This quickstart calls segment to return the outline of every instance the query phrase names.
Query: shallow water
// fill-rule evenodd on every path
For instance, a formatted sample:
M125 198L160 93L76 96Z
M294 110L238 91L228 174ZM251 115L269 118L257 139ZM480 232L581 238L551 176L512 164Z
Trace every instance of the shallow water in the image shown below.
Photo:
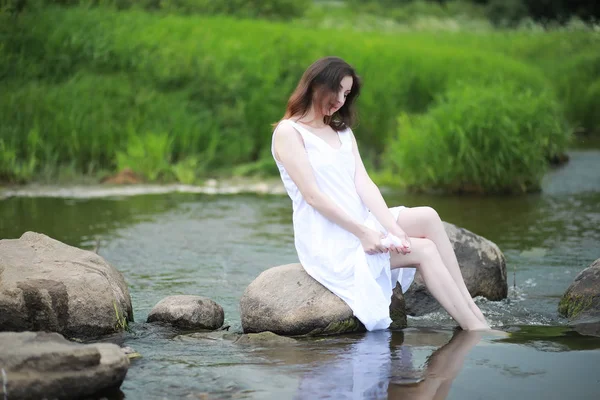
M124 273L130 287L135 319L130 333L107 339L132 347L144 357L134 360L121 390L127 399L247 398L251 399L324 398L432 398L469 399L597 398L600 391L600 338L582 337L568 328L556 312L559 298L578 273L600 256L600 150L572 150L569 164L546 174L542 193L520 197L437 197L385 192L389 205L432 205L444 219L493 240L506 255L509 281L509 298L499 302L476 299L494 326L512 333L510 338L453 335L455 325L443 311L408 320L410 329L304 340L292 345L243 345L218 337L199 339L166 328L143 323L152 307L166 295L195 294L209 297L223 306L229 332L241 332L238 301L247 285L265 268L297 261L293 246L290 200L283 196L245 194L222 196L193 193L174 193L109 197L77 195L64 189L42 192L43 197L10 197L0 200L0 238L14 238L29 230L41 232L67 243L90 249L99 243L99 253Z

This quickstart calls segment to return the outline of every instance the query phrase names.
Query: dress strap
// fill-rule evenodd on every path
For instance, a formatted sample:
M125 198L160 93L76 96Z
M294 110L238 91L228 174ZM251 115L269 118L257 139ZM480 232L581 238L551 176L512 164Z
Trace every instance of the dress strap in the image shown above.
M306 128L292 120L286 119L281 122L286 122L292 126L301 136L304 142L304 146L306 149L311 148L320 148L325 142L320 138L315 135Z
M350 148L352 147L352 132L350 128L346 128L345 130L338 133L338 135L343 146Z
M306 141L308 136L309 140L311 140L314 135L305 128L296 122L289 119L287 119L283 121L287 122L297 130L305 141Z

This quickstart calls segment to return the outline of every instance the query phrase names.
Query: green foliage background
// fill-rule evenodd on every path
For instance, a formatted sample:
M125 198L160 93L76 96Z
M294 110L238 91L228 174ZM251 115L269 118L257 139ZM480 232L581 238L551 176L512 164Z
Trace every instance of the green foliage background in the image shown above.
M109 7L60 7L44 4L16 16L6 11L0 19L0 181L56 180L63 170L100 177L130 166L150 181L178 181L192 184L202 177L235 174L267 175L277 173L270 156L271 124L281 117L288 97L305 68L318 57L335 54L354 64L366 85L359 100L360 124L354 129L369 169L384 182L419 189L439 188L452 191L501 192L536 190L549 157L565 151L572 129L593 134L600 131L599 35L589 30L460 32L406 32L382 33L309 27L301 9L295 10L296 24L219 16L233 11L184 8L221 2L181 1L137 4L110 2ZM249 6L255 14L238 9L242 16L288 19L293 16L275 10L289 1L277 0L268 12ZM511 154L500 161L478 147L481 134ZM397 178L426 161L437 173ZM471 145L467 159L451 152ZM446 143L433 153L429 142ZM457 174L444 173L450 160ZM457 142L455 126L460 125L462 143ZM521 166L513 165L512 160L529 160ZM190 14L202 11L211 15Z

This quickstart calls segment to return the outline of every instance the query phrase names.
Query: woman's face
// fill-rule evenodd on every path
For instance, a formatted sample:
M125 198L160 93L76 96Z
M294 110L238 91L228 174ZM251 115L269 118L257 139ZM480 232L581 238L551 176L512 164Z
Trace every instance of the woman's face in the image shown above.
M326 101L323 107L323 115L331 116L342 107L345 103L347 97L350 93L352 88L353 82L352 76L345 76L340 83L340 85L337 93L329 97L329 101Z

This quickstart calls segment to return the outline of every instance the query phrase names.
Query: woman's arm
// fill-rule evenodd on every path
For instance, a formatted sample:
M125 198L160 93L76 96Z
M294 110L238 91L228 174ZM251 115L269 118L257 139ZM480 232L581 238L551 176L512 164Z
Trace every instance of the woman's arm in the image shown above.
M350 216L325 194L319 188L302 141L300 134L291 125L283 124L276 130L274 137L274 144L275 156L283 165L285 169L300 191L306 202L328 219L350 232L359 238L366 252L383 252L387 250L380 243L381 235Z
M383 227L390 233L408 242L408 247L410 247L410 242L406 234L397 223L393 215L390 211L379 189L369 176L367 172L359 152L357 142L352 133L353 146L353 150L356 162L355 177L355 184L359 195L363 202Z

